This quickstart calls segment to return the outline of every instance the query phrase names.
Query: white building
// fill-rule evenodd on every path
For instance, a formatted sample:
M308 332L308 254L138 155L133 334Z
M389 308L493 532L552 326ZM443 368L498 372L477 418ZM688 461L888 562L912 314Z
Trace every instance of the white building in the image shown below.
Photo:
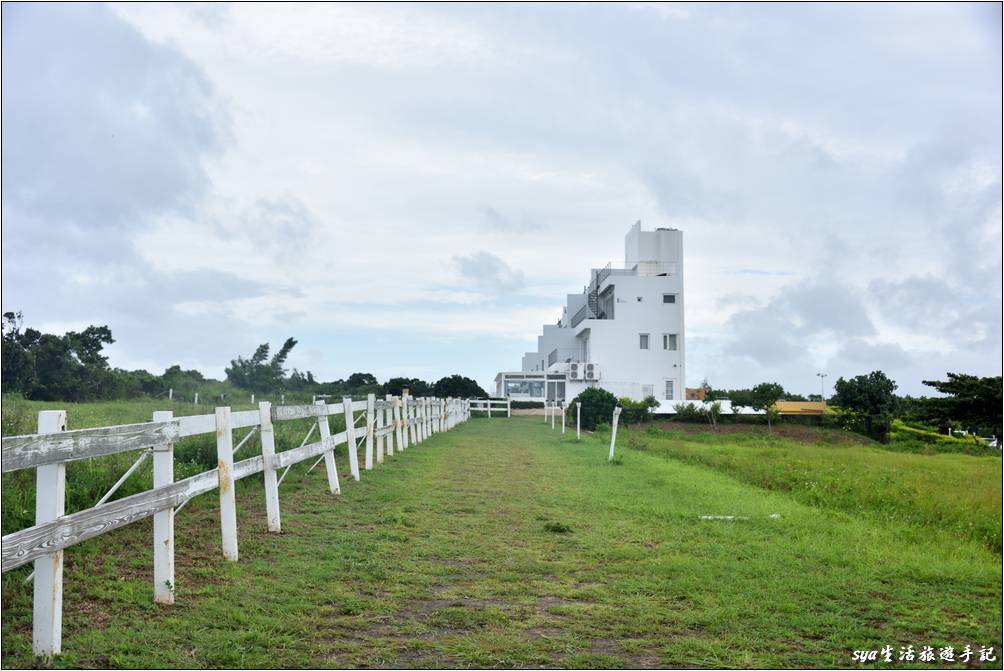
M537 340L537 349L524 355L520 372L500 372L496 378L496 396L529 401L570 401L588 386L599 386L619 397L625 396L638 400L652 394L662 405L655 412L672 412L674 405L685 398L685 353L682 230L662 228L643 232L639 221L628 232L625 239L625 262L623 268L592 269L589 283L581 293L569 294L558 324L545 325Z

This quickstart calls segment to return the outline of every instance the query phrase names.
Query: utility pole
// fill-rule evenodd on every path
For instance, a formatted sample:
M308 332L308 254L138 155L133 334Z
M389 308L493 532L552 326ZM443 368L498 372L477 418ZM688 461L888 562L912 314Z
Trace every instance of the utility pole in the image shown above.
M820 372L816 374L820 379L821 388L820 399L825 405L824 382L825 378L829 374Z

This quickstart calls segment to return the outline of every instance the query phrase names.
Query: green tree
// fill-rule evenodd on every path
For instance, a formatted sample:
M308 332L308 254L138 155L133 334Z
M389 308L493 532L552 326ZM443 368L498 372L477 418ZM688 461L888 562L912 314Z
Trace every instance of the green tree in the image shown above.
M350 375L346 381L347 385L354 388L368 386L377 385L378 383L376 377L369 373L364 373L358 372Z
M575 421L576 411L575 402L581 402L581 427L588 430L595 430L597 424L612 421L613 410L617 405L617 399L612 393L599 387L588 387L579 394L573 401L568 404L567 412L571 421Z
M390 394L399 396L404 388L408 388L411 396L415 397L431 395L431 387L428 383L417 378L412 378L396 377L390 379L382 385L382 390L384 394Z
M834 384L835 393L830 401L843 410L851 427L880 442L887 443L897 401L895 393L897 385L881 371L874 371L866 375L859 375L849 380L840 377Z
M982 377L958 373L947 373L948 380L924 380L923 384L929 386L946 395L945 397L918 399L916 413L943 423L956 422L971 431L991 434L997 438L998 446L1001 442L1002 416L1002 376Z
M278 352L269 360L270 347L268 343L264 343L258 346L249 360L238 356L225 371L228 381L235 386L253 392L272 392L284 388L286 370L284 364L290 352L298 342L290 336L284 343Z
M659 406L659 403L652 394L639 401L635 401L626 396L619 399L619 404L622 408L621 420L627 424L635 424L649 421L652 416L652 411Z
M451 397L456 398L484 398L488 396L487 392L477 384L476 380L457 374L441 378L433 384L434 395L441 398Z
M755 410L764 411L767 420L769 432L772 428L773 421L779 416L775 405L785 394L783 387L780 384L764 382L757 385L750 390L748 398L749 407Z

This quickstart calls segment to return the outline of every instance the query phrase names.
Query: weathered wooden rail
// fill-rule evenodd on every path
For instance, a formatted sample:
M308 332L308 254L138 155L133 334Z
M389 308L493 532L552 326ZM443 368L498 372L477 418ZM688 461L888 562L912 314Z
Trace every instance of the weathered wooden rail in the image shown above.
M39 412L37 434L2 438L2 472L36 468L36 525L5 535L0 543L0 568L5 572L34 561L33 648L36 655L49 658L61 652L63 549L148 517L153 517L153 601L166 604L174 603L174 514L192 498L219 489L222 551L227 561L239 559L234 481L263 472L268 531L281 532L279 486L290 466L317 456L313 467L324 461L330 492L341 493L334 453L336 446L346 444L351 478L360 480L359 449L363 448L363 469L368 470L388 457L470 418L472 402L461 399L420 398L387 396L378 400L372 393L364 402L345 398L340 404L317 401L314 405L274 406L265 400L256 410L232 412L230 407L217 407L214 414L174 418L171 411L153 413L152 422L67 431L67 414L61 410ZM65 515L65 462L142 450L140 460L153 453L153 489ZM216 435L218 468L174 482L173 444L185 437L212 433ZM316 419L299 447L279 452L275 451L274 422ZM261 454L235 462L234 456L254 431L260 432ZM328 417L344 416L346 430L332 436ZM233 430L250 427L250 433L234 448ZM308 443L316 428L318 441ZM139 462L117 483L116 488Z
M499 415L505 413L506 417L511 417L511 399L495 399L487 398L485 399L472 399L468 401L470 411L483 412L487 412L488 418L492 417L493 410L497 410Z

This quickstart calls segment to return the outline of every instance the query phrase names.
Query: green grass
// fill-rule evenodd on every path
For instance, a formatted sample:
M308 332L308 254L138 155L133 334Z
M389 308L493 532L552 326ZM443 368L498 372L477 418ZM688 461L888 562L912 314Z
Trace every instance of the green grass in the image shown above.
M955 538L975 540L1000 554L1002 485L1000 457L975 457L962 454L914 454L891 451L876 443L829 442L819 441L808 443L760 433L721 435L709 432L701 434L631 428L625 434L625 440L635 448L691 464L707 466L764 489L781 491L806 504L904 525L903 532L917 534L950 534ZM815 429L816 435L827 436L830 431Z
M789 450L810 477L833 463L784 446L744 445L739 437L689 441L628 431L619 443L620 467L607 466L604 435L587 437L579 444L532 416L473 421L396 455L356 483L347 480L344 452L338 455L343 494L327 494L323 473L296 466L282 486L283 535L266 533L260 479L238 483L240 562L226 563L221 556L215 497L210 493L193 502L177 517L177 603L169 608L152 604L149 520L88 542L66 552L64 644L57 666L164 667L428 667L596 666L851 667L851 651L891 645L994 645L1001 656L1001 555L954 527L942 528L936 519L907 520L872 509L864 492L875 484L848 465L844 487L861 501L855 511L833 507L789 489L770 490L718 465L669 454L662 441L694 450ZM22 585L28 567L3 575L3 666L31 666L30 589ZM890 453L887 459L929 459L934 471L941 457ZM701 521L700 515L743 515L749 520ZM933 499L954 499L940 486L929 493ZM1000 464L967 457L998 473ZM1000 488L991 502L1000 516Z

